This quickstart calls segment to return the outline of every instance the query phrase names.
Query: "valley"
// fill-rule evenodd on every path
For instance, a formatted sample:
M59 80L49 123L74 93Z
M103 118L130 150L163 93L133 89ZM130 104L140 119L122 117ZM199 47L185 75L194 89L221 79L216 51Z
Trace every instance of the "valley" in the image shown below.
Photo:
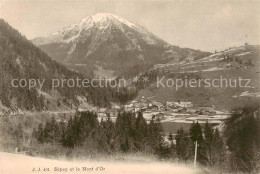
M98 59L95 59L96 63L91 65L91 62L79 62L74 64L66 58L65 64L70 70L65 70L65 67L59 66L76 78L89 76L111 78L125 77L128 83L125 91L121 91L123 95L129 95L131 89L133 93L138 93L136 97L126 100L122 103L113 97L113 89L110 95L107 89L90 89L96 91L102 91L99 101L103 100L101 105L90 100L97 99L96 94L91 96L87 95L89 89L67 89L63 92L64 88L48 89L46 84L38 85L34 82L31 90L37 89L41 104L41 108L26 111L20 106L18 101L11 97L7 101L11 100L11 107L5 103L6 101L2 99L0 115L11 115L36 114L62 115L65 114L72 115L78 111L93 111L98 114L99 120L106 118L108 113L114 121L117 112L124 110L134 112L142 111L147 122L153 117L159 117L165 128L165 133L176 132L176 127L185 124L188 129L190 123L198 121L203 124L207 121L214 126L221 124L230 115L230 111L234 108L259 101L259 65L259 46L250 45L246 43L244 46L231 48L210 54L208 53L169 45L165 42L159 39L143 28L130 23L116 16L109 14L98 14L95 16L91 16L81 20L81 22L73 25L44 39L33 39L34 44L38 45L56 60L59 62L59 59L44 47L48 44L69 44L74 43L73 50L70 51L70 60L74 60L72 52L76 51L80 43L91 37L104 37L103 35L113 34L115 29L121 32L130 31L135 33L145 40L136 42L130 39L130 45L134 43L135 47L122 47L121 51L125 49L138 49L145 54L146 45L135 45L145 42L154 48L161 47L165 52L158 56L156 61L152 62L149 57L142 56L142 62L149 61L148 69L140 69L137 67L136 71L129 67L124 67L125 70L131 69L133 74L120 74L116 68L109 70L103 69L107 67L101 64ZM220 88L210 87L191 87L176 89L177 88L161 87L155 84L155 77L164 77L163 83L169 78L173 79L215 79L221 77L228 79L232 79L241 78L250 80L250 86L245 88L238 87L234 88L225 86ZM96 39L91 41L96 47L88 45L87 48L93 47L93 53L107 51L101 45L109 40L110 37L105 37L103 41L99 44ZM132 80L137 72L138 79L142 79L145 75L151 79L147 84L141 82L135 83ZM192 107L178 106L172 107L167 104L177 102L192 103ZM18 66L21 72L25 69L25 64L19 56ZM107 104L102 98L102 93L108 93ZM104 31L100 33L96 33L92 36L90 30L95 30ZM48 72L46 64L41 63L44 71ZM129 33L119 39L129 39ZM61 96L70 94L72 99ZM115 51L116 54L121 55L120 51ZM129 65L124 59L124 65ZM199 114L205 111L209 114ZM84 58L84 60L88 60L92 58ZM59 74L57 80L61 80ZM135 54L129 57L132 59ZM162 57L167 55L167 59ZM48 77L48 80L54 80ZM55 53L61 52L56 50ZM214 111L215 114L209 113ZM114 59L113 62L118 63ZM160 64L156 64L159 60ZM156 102L160 107L156 106ZM103 108L104 105L108 106Z
M100 173L102 169L109 173L202 173L239 171L253 173L260 170L256 163L260 161L259 117L260 89L260 46L241 42L241 46L231 46L223 50L211 52L177 46L162 39L142 26L111 13L95 13L84 17L66 27L60 29L47 35L28 39L4 20L0 18L0 152L0 156L0 173L17 173L17 169L10 164L17 163L20 172L34 173L37 168L41 172L72 173L76 170L84 172ZM47 167L36 166L41 163ZM187 36L189 41L193 38Z

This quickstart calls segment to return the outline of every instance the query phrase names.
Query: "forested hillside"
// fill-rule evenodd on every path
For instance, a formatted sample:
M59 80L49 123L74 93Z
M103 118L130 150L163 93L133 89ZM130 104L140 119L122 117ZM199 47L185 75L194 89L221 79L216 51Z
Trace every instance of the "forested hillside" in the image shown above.
M35 46L17 31L1 19L0 22L0 80L0 105L17 110L18 108L24 110L39 110L50 109L47 107L61 106L62 102L70 108L73 106L77 106L79 102L76 97L80 96L86 98L86 102L88 102L98 106L109 106L109 101L117 101L119 92L114 93L113 89L107 89L89 87L85 88L62 86L52 89L52 79L74 79L78 78L83 79L81 75L68 69L54 61L45 53ZM13 87L11 83L13 79L26 79L26 83L30 79L34 79L45 80L43 87L39 91L39 85L29 90L28 87Z

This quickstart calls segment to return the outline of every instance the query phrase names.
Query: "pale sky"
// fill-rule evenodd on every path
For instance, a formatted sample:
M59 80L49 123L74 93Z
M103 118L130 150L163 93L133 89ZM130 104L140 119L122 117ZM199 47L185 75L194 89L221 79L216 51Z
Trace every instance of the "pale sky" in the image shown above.
M164 40L173 45L177 45L181 47L186 47L208 51L221 50L229 47L243 45L246 41L250 44L260 44L260 1L256 0L203 0L196 0L150 1L112 1L62 0L0 0L0 16L12 26L18 30L29 39L41 36L46 36L80 20L85 17L92 14L105 12L112 13L132 22L136 23L145 27L150 31Z

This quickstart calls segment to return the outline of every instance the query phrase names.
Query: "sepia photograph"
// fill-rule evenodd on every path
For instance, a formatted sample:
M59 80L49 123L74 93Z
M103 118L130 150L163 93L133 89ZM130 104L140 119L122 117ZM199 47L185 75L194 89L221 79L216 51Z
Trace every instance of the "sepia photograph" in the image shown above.
M0 0L0 174L182 174L260 174L260 0L254 0Z

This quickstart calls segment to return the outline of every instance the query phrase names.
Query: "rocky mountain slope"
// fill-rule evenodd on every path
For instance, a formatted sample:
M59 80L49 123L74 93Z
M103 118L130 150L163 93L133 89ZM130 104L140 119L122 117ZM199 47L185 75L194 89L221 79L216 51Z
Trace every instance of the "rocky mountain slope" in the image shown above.
M42 37L33 39L32 42L37 45L54 59L59 62L64 63L69 67L75 70L83 72L85 74L95 73L99 74L100 67L104 70L109 70L113 71L112 76L125 75L129 74L129 70L131 69L131 74L137 73L137 72L151 67L152 65L160 63L166 63L172 61L178 62L188 56L193 58L206 56L208 53L190 49L183 49L176 46L172 46L151 33L145 28L121 18L113 14L105 13L97 13L97 14L89 16L74 24L59 31L54 33L47 37Z

